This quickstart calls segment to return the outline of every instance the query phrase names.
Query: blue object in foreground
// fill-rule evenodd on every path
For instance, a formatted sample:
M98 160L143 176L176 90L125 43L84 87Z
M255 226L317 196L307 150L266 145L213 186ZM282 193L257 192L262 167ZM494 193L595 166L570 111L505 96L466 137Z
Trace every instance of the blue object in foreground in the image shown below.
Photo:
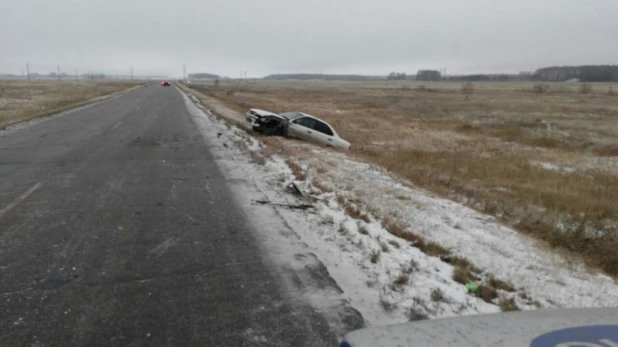
M611 347L618 346L618 325L600 325L596 326L586 326L570 328L549 332L538 337L533 340L530 347L552 347L556 346L573 347L579 346L592 347Z

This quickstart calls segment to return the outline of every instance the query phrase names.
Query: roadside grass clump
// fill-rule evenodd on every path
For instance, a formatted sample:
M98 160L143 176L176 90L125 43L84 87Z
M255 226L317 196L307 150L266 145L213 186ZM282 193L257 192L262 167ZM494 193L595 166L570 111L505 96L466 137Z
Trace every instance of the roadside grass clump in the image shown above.
M373 250L370 255L370 259L371 263L375 264L379 261L381 253L379 250Z
M348 230L345 226L344 223L340 223L339 226L338 230L339 234L344 235L348 234Z
M440 288L436 288L431 291L431 295L430 296L432 301L437 302L441 302L445 301L444 293L443 292Z
M501 310L501 311L505 312L514 311L519 311L521 310L516 303L515 299L513 298L503 298L499 300L499 304L498 304Z
M478 287L476 292L476 296L480 298L484 301L488 303L493 303L493 299L494 300L499 297L497 290L489 285L488 285L483 284Z
M398 305L397 304L387 300L388 299L381 298L379 302L383 310L389 313L390 313L397 309L398 307Z
M415 306L411 307L407 313L407 317L409 322L424 320L428 319L429 317L427 314L417 307Z
M344 196L342 195L337 195L336 200L339 205L344 205L346 202L346 200Z
M311 182L312 186L313 186L318 189L323 193L328 193L332 192L332 190L331 188L320 181L313 179Z
M455 266L453 272L453 280L459 283L464 285L472 281L477 280L477 278L472 272L469 268L461 266Z
M344 209L346 214L352 218L356 219L361 220L367 223L370 223L371 221L370 217L365 213L361 212L356 205L352 204L347 204Z
M398 275L393 282L394 285L399 286L407 285L408 284L410 279L409 275L405 273L402 273Z
M502 280L495 278L492 274L488 279L488 285L494 288L499 290L503 290L509 292L516 292L516 289L512 284Z

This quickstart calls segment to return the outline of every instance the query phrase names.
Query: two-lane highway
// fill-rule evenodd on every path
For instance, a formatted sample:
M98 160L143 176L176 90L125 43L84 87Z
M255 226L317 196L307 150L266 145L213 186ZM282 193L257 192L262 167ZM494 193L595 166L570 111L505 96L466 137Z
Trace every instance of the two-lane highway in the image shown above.
M276 277L263 261L252 230L236 206L226 181L187 110L182 96L176 89L153 84L106 101L0 136L0 346L76 346L80 345L219 346L261 345L300 346L325 346L337 343L324 318L308 307L286 298Z

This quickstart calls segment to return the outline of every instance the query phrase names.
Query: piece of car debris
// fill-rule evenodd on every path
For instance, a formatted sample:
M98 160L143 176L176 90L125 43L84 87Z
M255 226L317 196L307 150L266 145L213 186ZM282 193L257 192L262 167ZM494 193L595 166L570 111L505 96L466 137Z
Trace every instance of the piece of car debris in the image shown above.
M311 208L315 208L315 206L310 204L292 204L286 203L274 202L267 200L253 200L252 202L263 205L266 204L270 204L270 205L286 207L292 209L297 209L306 210Z
M296 182L291 182L290 185L291 186L293 191L302 197L306 200L310 200L308 196L302 191Z

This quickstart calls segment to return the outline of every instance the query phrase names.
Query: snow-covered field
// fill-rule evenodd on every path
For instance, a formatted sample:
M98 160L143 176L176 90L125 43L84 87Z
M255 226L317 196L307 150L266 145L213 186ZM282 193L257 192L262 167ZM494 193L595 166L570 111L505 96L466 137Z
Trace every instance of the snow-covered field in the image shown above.
M187 99L187 104L217 156L220 166L240 184L235 189L240 203L255 220L259 235L273 261L286 262L294 261L291 248L299 244L308 249L324 264L341 289L347 302L361 313L369 326L403 322L411 319L432 318L500 311L499 302L512 298L520 309L535 309L539 307L589 307L618 306L618 285L607 275L592 273L580 263L549 251L530 238L500 224L495 219L454 202L437 197L393 176L381 168L351 159L344 154L294 141L281 140L296 153L290 157L262 155L265 145L242 129L237 128L214 116L233 112L218 103L212 112L206 107L203 113ZM407 241L392 235L383 226L384 218L392 221L428 241L432 241L448 249L452 255L467 259L482 272L479 277L484 281L491 277L510 282L516 289L515 293L498 289L499 297L487 302L468 293L464 285L453 280L454 266L437 256L427 255ZM297 184L309 196L308 201L288 188L295 178L290 162L300 166L307 178ZM275 233L267 227L269 214L283 218L295 234ZM315 307L323 308L339 298L322 293L305 295ZM295 205L311 203L316 207L305 210L270 204L255 204L256 200ZM354 219L344 208L351 205L367 216Z

